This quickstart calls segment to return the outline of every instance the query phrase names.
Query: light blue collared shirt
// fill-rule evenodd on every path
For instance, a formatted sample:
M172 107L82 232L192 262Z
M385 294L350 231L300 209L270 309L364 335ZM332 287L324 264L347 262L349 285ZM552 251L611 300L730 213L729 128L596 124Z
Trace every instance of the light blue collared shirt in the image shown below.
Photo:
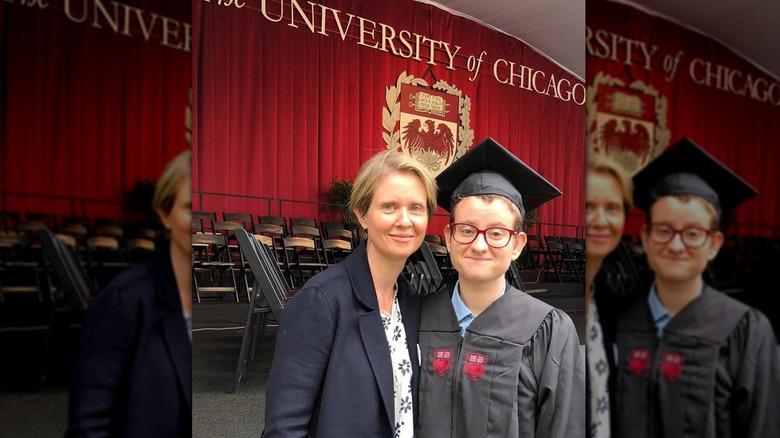
M465 330L475 318L473 314L461 299L459 291L459 280L455 286L451 299L452 304L461 332L461 336L465 336ZM502 291L498 298L504 295L507 288L506 286Z
M672 318L671 317L666 309L660 301L658 297L655 282L653 282L647 300L649 307L657 329L657 333L658 337L661 337L663 330ZM698 293L694 299L700 295L701 295L704 285L702 285L702 289Z

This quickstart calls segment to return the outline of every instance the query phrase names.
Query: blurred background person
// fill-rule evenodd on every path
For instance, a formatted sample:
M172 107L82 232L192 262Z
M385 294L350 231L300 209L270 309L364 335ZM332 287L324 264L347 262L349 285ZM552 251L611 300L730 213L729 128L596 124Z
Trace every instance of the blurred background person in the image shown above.
M633 177L636 205L647 212L647 221L641 232L642 246L655 279L638 300L621 313L617 323L615 339L618 366L613 408L613 435L621 438L642 437L780 437L780 418L775 412L780 392L780 371L775 336L768 318L760 311L726 295L704 282L703 274L724 243L721 222L739 204L755 196L758 192L744 180L686 137L673 145Z
M587 420L589 436L602 438L610 436L610 408L609 389L612 385L613 379L614 356L613 352L615 315L609 303L597 304L597 297L609 300L608 291L604 290L599 295L595 294L594 281L606 257L620 245L628 212L632 209L633 193L633 186L630 178L625 169L616 162L604 156L589 156L586 166L586 237L585 254L586 267L585 286L586 326L588 405ZM599 312L600 307L605 311Z
M187 149L168 163L157 182L152 205L170 236L166 244L160 245L146 263L119 275L91 301L85 317L82 339L70 389L67 437L176 437L192 435L191 375L192 371L191 321L192 292L191 269L191 153Z

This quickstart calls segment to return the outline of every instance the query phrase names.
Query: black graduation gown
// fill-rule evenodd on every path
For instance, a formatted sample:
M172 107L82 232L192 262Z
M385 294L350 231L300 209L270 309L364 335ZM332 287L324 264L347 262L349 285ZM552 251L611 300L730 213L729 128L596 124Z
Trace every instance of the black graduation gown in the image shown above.
M769 321L762 313L707 286L700 295L671 319L659 339L647 300L638 300L619 318L616 335L618 365L615 402L612 414L614 436L623 438L640 437L757 437L779 437L778 420L778 378L780 374L774 335Z
M419 336L421 363L419 394L419 422L416 436L427 438L446 437L583 437L585 433L585 394L584 366L575 327L567 314L514 288L509 288L506 293L478 316L470 325L462 339L451 301L454 284L434 294L423 306Z

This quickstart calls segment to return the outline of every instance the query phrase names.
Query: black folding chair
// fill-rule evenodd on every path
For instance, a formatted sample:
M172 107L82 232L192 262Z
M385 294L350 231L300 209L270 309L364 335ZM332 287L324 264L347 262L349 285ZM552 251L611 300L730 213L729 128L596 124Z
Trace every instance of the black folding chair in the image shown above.
M410 282L416 285L415 290L422 295L427 295L434 292L440 288L444 282L444 279L438 265L435 257L429 245L424 241L420 248L408 258L407 269L415 281L410 278Z
M541 238L540 235L528 234L526 247L530 257L533 269L538 269L548 271L551 262L549 250L545 247Z
M525 288L520 274L515 264L516 263L511 263L509 269L506 274L507 276L507 280L511 283L509 284L513 286L519 290L525 292Z
M584 282L585 272L585 255L583 246L575 242L568 241L564 243L567 256L564 260L568 265L569 270L574 273L577 282L582 283Z
M54 361L53 348L61 343L55 336L65 336L71 324L80 325L92 296L96 293L73 248L67 245L50 230L42 227L38 232L45 255L58 279L57 288L57 297L53 304L43 354L43 362L39 384L39 388L43 387L49 370Z
M279 322L290 291L271 249L258 241L255 237L242 229L236 229L235 234L240 249L252 272L254 279L236 372L233 385L233 393L237 393L240 382L244 375L249 364L253 361L258 342L264 334L269 315L273 316Z
M63 289L69 308L74 311L83 312L88 308L88 302L95 293L94 289L73 248L61 241L53 232L46 228L42 228L38 230L44 251L59 280L59 287Z
M446 246L432 243L427 243L439 268L444 283L453 283L458 280L457 273L451 263L450 256Z

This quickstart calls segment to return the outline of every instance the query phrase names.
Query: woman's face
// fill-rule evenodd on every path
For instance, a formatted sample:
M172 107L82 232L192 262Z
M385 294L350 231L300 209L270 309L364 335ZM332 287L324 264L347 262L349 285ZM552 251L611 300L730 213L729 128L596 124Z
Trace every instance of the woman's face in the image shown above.
M418 176L410 172L392 171L377 181L375 191L365 214L355 211L356 216L363 228L367 230L368 242L367 250L370 257L378 257L385 260L404 260L418 249L422 242L426 232L428 223L427 196L423 183Z
M588 170L587 174L586 227L586 259L603 259L616 248L622 238L625 222L624 197L622 187L615 177L609 173L600 171Z
M170 211L166 214L158 209L158 214L165 228L171 232L171 250L189 258L191 255L191 223L192 219L191 200L191 179L188 177L181 180L178 187L173 205Z

